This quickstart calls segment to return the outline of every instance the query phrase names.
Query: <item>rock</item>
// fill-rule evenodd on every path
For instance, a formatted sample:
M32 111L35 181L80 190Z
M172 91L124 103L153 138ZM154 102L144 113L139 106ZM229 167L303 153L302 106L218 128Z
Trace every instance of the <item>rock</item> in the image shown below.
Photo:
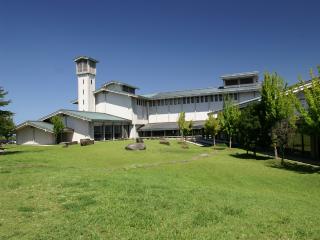
M85 146L89 145L94 144L94 140L88 139L80 139L80 144L81 146Z
M125 147L126 150L146 150L146 145L143 143L132 143L134 144L130 144Z
M166 145L170 145L170 142L167 140L163 138L164 139L160 139L159 143L162 144Z
M181 147L184 149L189 149L189 147L187 143L185 142L184 141L182 145L181 143Z
M210 155L206 153L202 153L204 154L200 154L200 157L208 157Z
M144 143L144 142L142 138L136 138L136 143Z

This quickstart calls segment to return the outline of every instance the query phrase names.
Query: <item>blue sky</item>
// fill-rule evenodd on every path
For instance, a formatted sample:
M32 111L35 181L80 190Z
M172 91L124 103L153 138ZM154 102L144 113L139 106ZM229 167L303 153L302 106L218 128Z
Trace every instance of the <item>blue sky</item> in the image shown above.
M256 70L277 72L290 83L296 82L299 75L308 79L309 69L320 64L320 30L320 1L262 1L241 1L169 0L153 1L127 0L110 1L86 0L24 1L9 0L0 2L0 85L10 92L8 96L12 101L10 108L15 114L15 119L17 123L30 119L37 119L60 108L76 108L69 103L77 95L77 85L73 57L80 55L88 55L101 61L97 67L97 87L108 80L119 80L141 87L139 93L146 93L182 89L198 88L222 85L219 78L222 74Z

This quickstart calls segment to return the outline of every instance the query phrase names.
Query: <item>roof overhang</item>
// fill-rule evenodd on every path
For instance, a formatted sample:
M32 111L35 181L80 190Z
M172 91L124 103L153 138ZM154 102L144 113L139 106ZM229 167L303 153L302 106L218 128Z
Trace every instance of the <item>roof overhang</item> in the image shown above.
M224 80L235 79L241 78L252 77L257 76L258 78L259 72L257 71L254 71L250 72L246 72L238 73L230 74L222 75L220 78Z
M49 119L57 115L65 115L79 119L84 121L93 122L131 122L131 120L115 116L108 114L96 112L79 111L71 110L61 109L57 111L50 114L39 119L39 121L44 121ZM106 119L100 118L102 119L96 118L92 118L83 116L87 114L95 114L95 115L99 114L104 117L109 116L107 117L111 117L111 119Z
M159 123L150 123L143 126L138 129L138 131L156 131L175 130L179 130L178 123L176 122L163 122ZM205 121L192 121L192 129L201 129L204 127Z
M51 123L52 127L52 130L41 126L41 125L36 124L34 121L27 121L25 122L24 122L16 126L15 131L16 131L29 126L32 127L45 131L45 132L54 133L53 129L53 125Z
M103 83L103 87L107 87L107 86L115 84L116 85L126 86L134 89L139 89L139 87L128 84L123 82L113 80L108 82L107 81L104 85Z
M88 60L92 61L96 63L100 62L99 61L90 57L86 56L79 56L75 58L74 61L74 62L78 62L80 60Z

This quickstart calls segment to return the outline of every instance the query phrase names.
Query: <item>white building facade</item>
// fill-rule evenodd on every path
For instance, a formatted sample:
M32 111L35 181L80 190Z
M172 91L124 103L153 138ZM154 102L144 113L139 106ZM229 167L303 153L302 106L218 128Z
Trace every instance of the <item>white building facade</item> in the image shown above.
M17 144L52 144L54 139L53 126L50 119L57 114L62 117L65 127L65 131L63 141L80 141L80 139L88 138L98 140L107 140L127 138L158 136L178 136L178 131L177 120L180 112L185 112L186 120L192 120L195 134L199 133L199 130L203 129L204 121L208 118L208 114L212 112L217 112L223 108L223 102L225 97L231 98L236 104L242 105L242 104L259 98L261 86L258 80L258 72L250 72L227 75L222 76L223 86L216 88L209 88L148 94L142 95L137 93L139 88L135 86L117 81L111 81L106 83L96 90L96 66L98 61L89 57L83 56L75 58L78 89L78 98L71 103L78 105L78 110L70 110L62 109L55 112L36 121L27 121L17 126ZM33 131L44 132L45 137L35 137Z

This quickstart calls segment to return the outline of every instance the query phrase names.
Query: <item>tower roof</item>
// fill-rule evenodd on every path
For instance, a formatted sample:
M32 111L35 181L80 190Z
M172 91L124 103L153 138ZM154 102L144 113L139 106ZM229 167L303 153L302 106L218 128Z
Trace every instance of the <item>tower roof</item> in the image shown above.
M90 57L86 56L79 56L75 58L74 61L77 62L80 60L88 60L92 61L96 63L100 62L99 61Z
M259 74L259 72L257 71L254 71L250 72L246 72L231 74L227 74L220 77L221 79L225 80L238 78L242 78L249 77L258 76Z

